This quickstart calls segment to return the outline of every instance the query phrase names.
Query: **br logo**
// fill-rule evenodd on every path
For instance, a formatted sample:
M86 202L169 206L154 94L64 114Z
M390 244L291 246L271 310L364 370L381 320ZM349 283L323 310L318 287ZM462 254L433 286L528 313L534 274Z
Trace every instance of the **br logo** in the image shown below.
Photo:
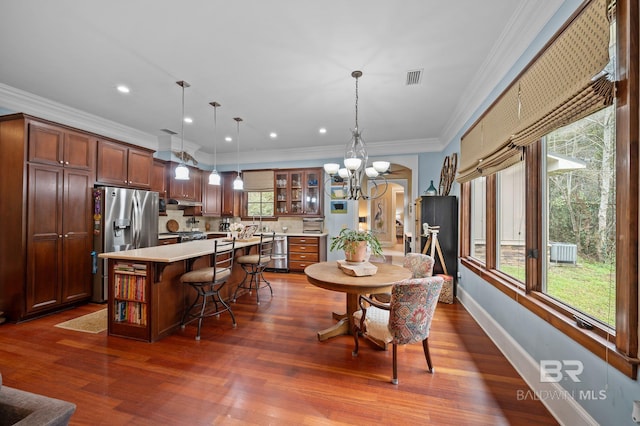
M540 382L551 382L556 383L562 381L563 378L567 377L574 382L580 382L579 376L583 371L584 367L582 362L578 360L540 360Z

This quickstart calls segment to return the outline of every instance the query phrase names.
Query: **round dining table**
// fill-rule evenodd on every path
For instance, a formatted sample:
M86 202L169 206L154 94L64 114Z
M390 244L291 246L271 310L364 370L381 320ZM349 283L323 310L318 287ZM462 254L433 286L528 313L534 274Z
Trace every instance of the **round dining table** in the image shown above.
M353 326L353 313L359 309L358 299L361 294L389 293L393 284L397 282L411 277L411 271L403 267L386 263L371 263L377 267L377 271L374 275L362 276L356 276L348 275L339 268L337 261L328 261L313 264L306 267L304 271L310 283L324 289L346 293L346 313L340 314L333 312L333 318L339 321L334 325L317 333L318 339L322 341L332 337L340 335L351 334Z

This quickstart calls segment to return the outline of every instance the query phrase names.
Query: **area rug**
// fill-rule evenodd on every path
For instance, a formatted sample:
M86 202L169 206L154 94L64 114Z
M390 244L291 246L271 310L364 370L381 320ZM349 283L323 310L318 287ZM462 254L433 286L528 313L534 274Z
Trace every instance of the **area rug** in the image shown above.
M54 325L57 327L77 331L96 334L106 330L107 328L107 308L73 319Z

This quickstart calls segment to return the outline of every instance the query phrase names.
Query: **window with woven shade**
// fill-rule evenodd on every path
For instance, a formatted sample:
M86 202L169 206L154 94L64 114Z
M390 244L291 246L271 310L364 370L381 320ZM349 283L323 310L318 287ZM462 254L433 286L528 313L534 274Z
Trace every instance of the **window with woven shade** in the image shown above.
M462 137L459 174L457 180L461 183L505 169L522 159L523 148L552 131L593 113L611 104L613 100L613 79L607 66L609 62L610 16L611 5L605 0L592 0L562 32L557 35Z

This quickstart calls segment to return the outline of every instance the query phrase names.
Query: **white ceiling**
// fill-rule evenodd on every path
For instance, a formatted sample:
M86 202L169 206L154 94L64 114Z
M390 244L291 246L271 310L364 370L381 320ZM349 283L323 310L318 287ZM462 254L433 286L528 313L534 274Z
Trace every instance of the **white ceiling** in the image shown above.
M243 163L273 160L340 157L354 125L355 82L350 73L356 69L364 71L359 83L359 123L371 154L439 151L447 144L565 0L460 0L447 2L432 0L233 0L117 0L103 1L71 0L0 0L0 109L30 113L135 143L161 149L170 142L175 150L180 148L181 89L175 82L183 79L192 85L185 92L185 112L195 123L184 126L185 149L209 165L213 157L213 108L208 105L213 100L223 105L218 110L218 164L236 163L236 127L232 117L243 117L240 129L240 149ZM407 70L424 69L421 85L405 86ZM117 84L128 84L132 92L125 96L116 91ZM179 134L171 139L160 129L169 129ZM235 143L224 143L223 136L232 136ZM328 128L325 135L318 134L319 127ZM279 135L271 140L270 131Z

